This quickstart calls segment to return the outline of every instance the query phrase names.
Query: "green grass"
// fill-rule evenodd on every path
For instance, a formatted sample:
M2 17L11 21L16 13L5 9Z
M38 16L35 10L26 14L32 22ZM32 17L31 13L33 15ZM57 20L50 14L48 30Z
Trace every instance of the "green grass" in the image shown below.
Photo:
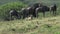
M51 17L39 19L27 20L28 19L22 20L23 19L19 20L9 21L1 21L0 24L0 34L60 34L60 16L56 16L58 17ZM49 27L48 28L48 26L49 26Z
M37 18L35 18L33 20L28 20L28 19L22 20L22 19L21 20L13 20L13 21L3 21L0 19L0 34L60 34L60 16L59 16L60 15L60 12L59 11L60 11L60 0L57 0L57 1L55 0L56 5L57 4L58 7L58 10L57 10L57 16L53 16L52 14L50 14L50 12L46 12L46 15L45 16L47 16L44 18L42 13L39 13L39 18L37 19ZM30 4L35 2L41 2L47 5L48 4L49 6L55 2L53 0L28 0L30 3L27 4ZM4 3L1 3L1 4L7 3L11 1L11 2L13 2L13 0L7 1L7 0L2 0L2 2L4 1ZM15 0L14 0L15 3ZM27 0L24 0L27 1ZM19 1L17 0L17 1ZM1 0L0 0L1 1ZM3 12L2 12L3 13ZM0 14L1 15L1 14ZM0 16L1 17L1 16Z

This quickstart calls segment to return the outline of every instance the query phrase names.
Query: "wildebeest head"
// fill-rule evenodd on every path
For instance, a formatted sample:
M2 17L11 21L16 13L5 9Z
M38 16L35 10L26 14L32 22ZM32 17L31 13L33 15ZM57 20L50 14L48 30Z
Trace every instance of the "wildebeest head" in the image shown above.
M12 9L9 11L9 14L12 20L12 16L14 16L18 18L19 20L20 16L19 13L16 11L18 10Z
M57 6L56 4L52 4L54 5L50 6L50 11L53 12L53 15L56 16Z
M51 6L50 9L52 11L56 11L57 9L57 8L56 4L55 4Z

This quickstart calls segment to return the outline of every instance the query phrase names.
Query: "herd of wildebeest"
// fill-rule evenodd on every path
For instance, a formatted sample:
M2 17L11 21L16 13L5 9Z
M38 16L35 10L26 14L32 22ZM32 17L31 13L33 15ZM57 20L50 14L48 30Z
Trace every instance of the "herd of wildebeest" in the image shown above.
M54 16L56 16L57 6L58 5L54 4L51 6L44 5L40 3L37 3L33 4L33 5L26 8L22 8L20 12L16 11L18 10L12 9L11 9L9 13L10 18L11 20L13 16L17 17L19 20L20 18L24 19L31 16L34 17L38 18L38 13L41 13L39 12L43 13L43 17L45 17L45 12L50 11L50 14L52 12Z

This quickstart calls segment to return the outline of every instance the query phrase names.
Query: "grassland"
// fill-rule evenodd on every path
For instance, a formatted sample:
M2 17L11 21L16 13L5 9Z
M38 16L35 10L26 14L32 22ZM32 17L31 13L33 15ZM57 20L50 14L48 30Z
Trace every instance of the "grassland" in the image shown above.
M24 20L20 19L20 20L6 21L1 21L1 18L0 21L0 34L60 34L60 0L42 0L44 1L40 0L28 0L30 3L27 4L30 4L36 2L41 2L45 4L50 6L51 4L56 3L58 7L57 14L57 16L54 16L48 12L47 12L45 16L46 16L45 19L42 15L42 13L39 13L39 18L37 18L39 19L35 18L31 20L26 19ZM0 5L3 4L10 2L14 2L19 0L1 0L0 1L1 1L0 4ZM24 0L26 1L28 1L26 0Z
M57 17L52 17L44 18L38 19L40 18L36 19L36 18L32 20L26 20L28 19L22 20L23 19L19 20L9 21L1 21L0 24L0 34L60 34L60 16L55 16Z

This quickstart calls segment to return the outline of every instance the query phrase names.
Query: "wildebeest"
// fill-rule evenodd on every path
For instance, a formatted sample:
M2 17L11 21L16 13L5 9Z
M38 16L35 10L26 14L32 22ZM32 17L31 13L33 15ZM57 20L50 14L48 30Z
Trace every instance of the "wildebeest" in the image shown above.
M28 17L29 12L28 11L26 8L22 8L21 10L21 14L23 18L23 19L27 17Z
M31 15L33 15L33 11L34 11L32 7L27 7L29 8L22 8L21 11L23 18L23 19L30 16Z
M45 12L50 11L50 13L53 12L53 15L57 15L56 14L57 7L55 3L53 6L49 7L44 5L37 8L36 9L36 13L35 11L37 18L38 16L38 12L42 12L44 17L45 17Z
M44 17L45 17L45 12L50 10L51 9L47 6L43 6L36 8L36 13L35 11L37 18L38 16L38 12L42 12Z
M55 4L50 7L50 12L53 12L54 17L56 14L57 9L57 5Z
M40 3L35 3L37 4L33 4L32 6L26 8L22 8L21 12L23 13L23 18L27 17L31 15L34 17L36 17L36 12L35 14L36 7L37 9L40 5Z
M31 14L34 16L32 17L36 17L36 12L35 14L36 10L35 12L36 8L37 8L43 5L39 4L41 3L37 3L33 4L28 10L30 15Z
M18 20L20 17L20 16L18 12L16 11L18 10L13 9L12 8L9 12L10 19L14 19L11 17L15 16Z

